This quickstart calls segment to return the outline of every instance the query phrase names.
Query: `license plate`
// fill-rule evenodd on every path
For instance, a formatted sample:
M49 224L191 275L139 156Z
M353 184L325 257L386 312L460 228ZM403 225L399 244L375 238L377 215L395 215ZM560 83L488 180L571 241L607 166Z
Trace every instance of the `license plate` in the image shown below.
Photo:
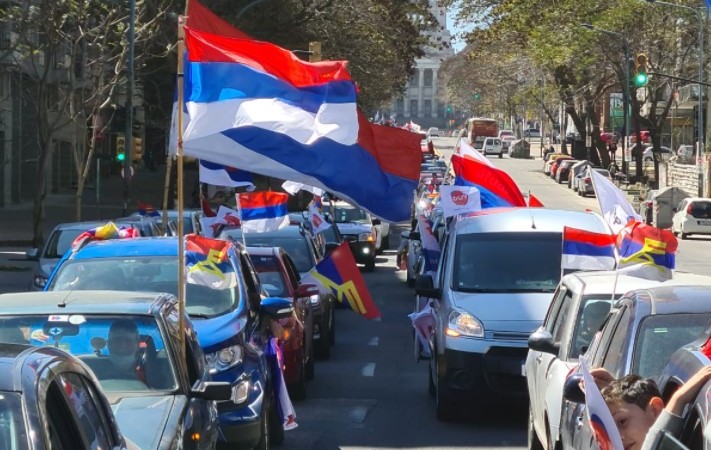
M699 220L698 223L700 225L707 226L711 226L711 220Z

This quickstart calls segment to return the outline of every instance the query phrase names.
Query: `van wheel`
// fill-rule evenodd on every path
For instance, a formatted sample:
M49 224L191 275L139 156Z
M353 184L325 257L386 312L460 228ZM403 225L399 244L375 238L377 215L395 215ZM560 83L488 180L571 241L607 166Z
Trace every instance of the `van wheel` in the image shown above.
M680 238L683 240L687 239L687 238L689 234L682 231L680 234Z
M502 159L503 157L503 152L500 152L499 154L499 158Z
M371 259L372 260L367 261L364 268L366 272L373 272L375 269L375 258Z

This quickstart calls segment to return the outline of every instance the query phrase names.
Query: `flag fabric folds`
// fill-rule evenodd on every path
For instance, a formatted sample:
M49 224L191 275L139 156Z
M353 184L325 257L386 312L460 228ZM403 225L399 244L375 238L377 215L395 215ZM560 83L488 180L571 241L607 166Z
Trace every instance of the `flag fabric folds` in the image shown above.
M528 206L531 207L544 207L544 204L536 197L529 191L528 200Z
M200 285L218 290L229 289L237 286L237 277L228 256L232 246L230 242L223 240L212 239L194 234L187 234L185 238L185 259L186 283Z
M289 225L288 209L287 205L288 199L288 194L268 191L259 191L261 192L243 193L238 194L238 202L242 231L246 233L253 232L263 232L276 231Z
M302 61L291 52L268 43L242 38L230 38L185 27L188 62L185 68L185 96L189 122L183 137L185 154L215 163L247 169L254 173L290 180L325 189L368 210L377 216L390 221L406 220L409 216L409 199L417 184L421 156L418 135L403 130L371 124L356 108L356 89L343 61L312 63Z
M278 343L277 339L272 337L268 340L265 350L265 354L269 363L272 375L273 388L277 399L276 406L278 414L284 430L290 430L298 427L296 420L296 413L290 398L288 392L284 377L283 369L285 365L283 358L283 353Z
M451 159L454 172L456 176L454 185L463 186L474 186L480 190L481 204L483 209L497 207L526 207L527 204L520 190L514 181L506 172L475 160L453 155Z
M563 270L583 271L606 270L613 270L616 264L615 249L616 235L601 234L574 228L564 227L563 236L562 253L562 257L561 261Z
M477 211L482 209L480 192L475 186L464 186L442 185L440 188L440 199L439 203L445 218Z
M671 231L654 227L640 222L630 224L621 231L617 238L618 270L628 275L662 281L672 278L675 265L675 255L678 245L678 241Z
M239 187L245 186L250 187L254 187L252 174L249 172L219 164L212 163L208 161L199 160L199 182L218 186Z
M424 215L420 214L418 217L418 230L420 234L420 238L424 257L425 269L426 272L432 272L436 271L441 253L441 250L438 242L432 231L431 225Z
M495 167L487 157L477 150L467 142L466 138L461 138L459 142L459 146L455 153L460 156L480 162L486 165L491 167Z
M312 231L315 235L326 230L332 226L329 222L325 220L320 208L315 201L309 204L308 211L309 221L311 225Z
M614 234L618 233L631 221L642 221L641 217L634 209L623 192L610 180L593 169L589 168L589 172L600 207L603 216Z
M300 183L290 181L286 181L282 184L282 188L287 192L292 195L296 195L301 190L312 193L314 195L323 196L324 192L322 189L316 187L310 186Z
M77 247L87 240L103 240L118 239L135 238L140 237L139 231L137 229L130 227L118 227L114 222L108 222L107 224L87 230L76 237L72 244L72 249Z
M585 357L580 357L580 370L582 374L585 388L585 395L586 415L599 449L612 450L624 450L624 448L620 434L611 412L591 374Z
M352 254L348 242L343 242L302 278L305 283L315 283L324 293L332 293L339 302L346 303L357 313L368 319L382 317L380 312L373 300Z

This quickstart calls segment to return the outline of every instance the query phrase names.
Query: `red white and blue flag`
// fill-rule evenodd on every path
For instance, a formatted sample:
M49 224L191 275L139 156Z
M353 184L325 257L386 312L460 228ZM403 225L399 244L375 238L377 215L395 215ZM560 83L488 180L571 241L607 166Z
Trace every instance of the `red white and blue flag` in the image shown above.
M455 173L455 185L464 186L474 186L480 191L481 209L500 207L524 207L528 206L519 188L514 181L506 172L473 159L453 155L451 159L453 169Z
M441 250L437 239L434 235L430 223L424 215L420 214L418 217L418 230L420 234L420 238L422 245L425 267L425 272L433 272L437 270L437 268L441 254Z
M254 187L253 178L252 173L231 167L213 163L208 161L200 160L199 165L199 182L218 186L237 187L248 186Z
M185 238L185 246L186 282L219 290L232 288L238 285L235 271L229 259L229 253L233 246L229 241L208 238L194 234L187 234Z
M564 227L563 235L562 254L561 262L563 270L578 271L613 270L616 264L615 251L615 244L617 236L610 234L602 234L574 228Z
M241 225L243 233L258 232L265 232L276 231L289 225L288 209L287 204L289 195L285 193L266 191L259 192L245 193L238 194L238 205L240 213Z
M291 52L269 43L246 38L221 36L185 26L185 37L188 61L185 68L185 105L189 119L183 138L184 154L218 164L240 167L253 173L290 180L321 188L360 206L383 219L396 222L409 219L411 195L418 183L421 157L419 135L400 129L372 124L356 108L356 88L342 60L312 63L302 61Z

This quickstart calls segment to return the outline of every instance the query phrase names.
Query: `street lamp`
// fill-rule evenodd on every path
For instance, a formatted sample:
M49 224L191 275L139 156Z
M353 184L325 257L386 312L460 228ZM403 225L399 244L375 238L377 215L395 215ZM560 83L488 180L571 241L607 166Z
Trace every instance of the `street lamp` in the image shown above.
M629 41L623 34L616 32L603 29L596 27L591 24L584 23L580 25L587 29L616 37L622 41L624 45L625 58L624 71L625 81L623 101L623 106L624 110L623 117L623 141L622 145L623 149L622 168L622 172L626 174L628 173L627 167L626 156L628 132L628 113L630 101L630 94L629 89L630 83L629 64L630 58Z
M699 166L702 152L701 151L703 139L703 131L702 127L703 119L703 94L702 90L704 63L704 27L703 16L698 8L684 5L655 0L645 0L649 3L651 3L693 11L697 18L699 23L699 53L698 58L699 62L698 79L698 100L697 123L697 147L696 164L698 168L699 178L699 196L701 196L703 191L703 176Z

